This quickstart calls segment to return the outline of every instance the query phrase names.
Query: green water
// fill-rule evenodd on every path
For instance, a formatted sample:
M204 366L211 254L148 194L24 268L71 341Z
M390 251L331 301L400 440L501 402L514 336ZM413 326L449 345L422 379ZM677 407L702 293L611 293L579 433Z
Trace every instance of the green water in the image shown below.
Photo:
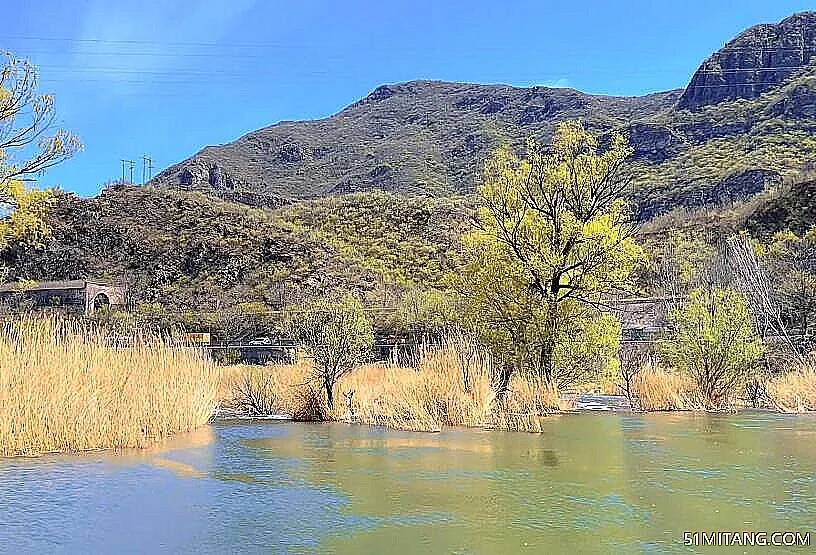
M684 547L683 531L786 530L816 533L816 418L757 414L734 415L653 414L649 415L570 414L551 418L542 434L449 429L437 434L408 433L339 424L223 423L150 452L0 462L0 550L7 553L42 552L335 553L743 553L809 553L814 547Z

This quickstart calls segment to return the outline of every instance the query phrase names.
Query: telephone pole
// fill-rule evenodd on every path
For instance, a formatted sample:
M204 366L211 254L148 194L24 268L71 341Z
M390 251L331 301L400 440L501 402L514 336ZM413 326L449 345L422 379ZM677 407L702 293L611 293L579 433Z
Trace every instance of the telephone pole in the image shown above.
M130 183L134 182L133 181L133 173L135 162L131 160L121 159L122 167L122 183L126 183L126 167L129 167L130 171Z
M145 154L141 157L142 165L142 180L141 182L143 186L152 179L152 172L154 168L153 163L151 157Z

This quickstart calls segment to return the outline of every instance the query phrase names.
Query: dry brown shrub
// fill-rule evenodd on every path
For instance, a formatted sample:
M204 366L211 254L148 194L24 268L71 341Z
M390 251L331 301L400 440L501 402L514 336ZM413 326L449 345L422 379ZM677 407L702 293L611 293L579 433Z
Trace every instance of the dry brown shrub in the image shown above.
M327 416L325 395L321 391L312 363L307 359L302 359L293 364L278 364L263 366L249 366L241 365L229 367L225 372L225 378L220 390L223 408L251 416L286 415L296 420L314 421L325 420Z

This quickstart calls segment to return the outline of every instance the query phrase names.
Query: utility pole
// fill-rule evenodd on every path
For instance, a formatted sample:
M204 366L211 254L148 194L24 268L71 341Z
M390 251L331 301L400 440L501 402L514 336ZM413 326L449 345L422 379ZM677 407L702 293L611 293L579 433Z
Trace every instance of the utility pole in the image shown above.
M129 167L130 173L129 172L130 178L130 183L133 183L133 174L135 162L131 160L122 159L122 183L126 183L126 168Z
M152 172L154 167L152 162L152 158L146 154L141 157L142 165L142 186L146 185L146 183L152 179Z

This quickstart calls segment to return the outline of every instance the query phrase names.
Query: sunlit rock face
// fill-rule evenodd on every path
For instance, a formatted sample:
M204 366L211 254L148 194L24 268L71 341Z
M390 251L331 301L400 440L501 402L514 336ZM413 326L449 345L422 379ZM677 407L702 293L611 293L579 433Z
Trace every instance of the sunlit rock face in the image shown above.
M678 108L692 110L729 100L754 98L778 86L791 76L808 69L816 54L816 12L803 12L787 18L777 24L762 24L747 29L706 60L695 73L678 103Z

